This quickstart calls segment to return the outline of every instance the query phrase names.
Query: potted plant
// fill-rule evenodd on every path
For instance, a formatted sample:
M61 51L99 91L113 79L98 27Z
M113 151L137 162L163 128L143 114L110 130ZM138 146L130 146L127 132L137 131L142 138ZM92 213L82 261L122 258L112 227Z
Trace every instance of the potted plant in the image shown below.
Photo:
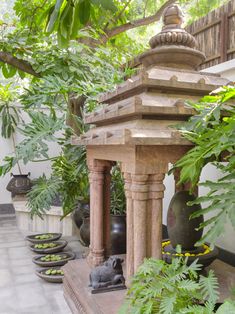
M11 83L4 85L0 85L0 108L1 126L2 124L1 131L1 136L6 139L11 139L12 141L14 152L16 152L16 143L14 134L18 123L21 119L22 121L20 109L17 105L18 87L12 87ZM11 174L12 177L10 181L7 186L7 190L11 192L13 196L17 194L25 194L32 188L31 180L28 178L31 173L25 174L22 173L20 165L17 160L16 164L18 168L19 174ZM5 171L5 173L1 173L1 175L6 173L9 169L3 169L2 172Z

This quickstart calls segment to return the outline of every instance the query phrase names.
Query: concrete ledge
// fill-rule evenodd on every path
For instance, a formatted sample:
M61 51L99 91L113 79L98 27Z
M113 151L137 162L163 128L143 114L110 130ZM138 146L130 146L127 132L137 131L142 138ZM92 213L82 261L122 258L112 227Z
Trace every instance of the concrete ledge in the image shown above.
M43 215L43 219L37 216L35 216L31 219L29 210L26 205L27 201L24 197L18 197L13 199L13 203L15 210L18 228L24 231L37 232L59 232L66 236L75 236L79 234L77 228L72 219L70 215L61 220L63 215L62 208L53 206L51 208L47 213Z

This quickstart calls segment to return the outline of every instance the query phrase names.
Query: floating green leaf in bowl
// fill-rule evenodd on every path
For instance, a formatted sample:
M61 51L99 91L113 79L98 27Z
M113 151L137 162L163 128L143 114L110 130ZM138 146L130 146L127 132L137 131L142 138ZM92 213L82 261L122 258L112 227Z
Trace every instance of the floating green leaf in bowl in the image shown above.
M68 256L64 255L60 255L50 254L45 256L44 256L40 258L41 261L48 262L55 261L59 261L66 258Z
M53 238L53 234L44 234L40 235L37 235L34 237L35 239L44 240L48 239Z
M51 242L52 243L46 243L36 244L35 243L34 248L39 249L44 249L53 248L57 246L59 244L55 243Z
M45 273L46 275L50 275L54 276L59 275L60 276L64 275L64 272L63 271L59 269L60 270L54 269L48 269Z

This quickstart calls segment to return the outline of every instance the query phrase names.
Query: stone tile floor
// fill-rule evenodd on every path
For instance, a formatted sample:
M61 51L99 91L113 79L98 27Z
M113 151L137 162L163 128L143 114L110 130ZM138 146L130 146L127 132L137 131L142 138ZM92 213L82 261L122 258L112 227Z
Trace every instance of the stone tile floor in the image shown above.
M0 216L0 314L70 314L71 312L63 296L62 284L54 284L46 282L36 276L35 271L37 267L32 261L34 253L29 250L27 246L28 242L24 240L25 235L17 228L16 221L14 216ZM76 238L64 238L69 241L68 248L67 250L71 250L75 251L78 258L84 253L84 250Z

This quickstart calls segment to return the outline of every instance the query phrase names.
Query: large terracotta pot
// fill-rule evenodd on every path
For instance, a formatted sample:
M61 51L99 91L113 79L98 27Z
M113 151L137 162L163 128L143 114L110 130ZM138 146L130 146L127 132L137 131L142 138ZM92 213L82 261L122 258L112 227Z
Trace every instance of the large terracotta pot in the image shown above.
M85 203L79 202L75 210L74 211L72 216L75 223L79 230L82 225L84 216L85 217L89 217L90 213L90 210L89 203Z
M188 191L180 191L175 194L172 199L169 206L167 217L167 228L172 247L176 248L177 245L181 245L182 250L192 250L196 248L194 246L197 241L199 241L202 235L203 230L196 231L195 229L199 227L199 226L203 221L203 216L197 217L199 218L190 219L191 214L201 209L201 205L195 205L191 206L187 205L188 202L195 200L195 196L188 193Z
M111 243L111 255L121 254L125 254L126 252L126 215L110 215L110 233L111 239L110 237ZM89 217L87 218L83 218L83 222L80 228L80 235L81 239L87 248L90 244L90 219Z
M30 173L26 174L19 174L17 175L11 174L12 177L8 184L6 188L8 191L12 192L12 196L14 196L20 194L25 194L31 190L32 184L31 180L29 178Z

